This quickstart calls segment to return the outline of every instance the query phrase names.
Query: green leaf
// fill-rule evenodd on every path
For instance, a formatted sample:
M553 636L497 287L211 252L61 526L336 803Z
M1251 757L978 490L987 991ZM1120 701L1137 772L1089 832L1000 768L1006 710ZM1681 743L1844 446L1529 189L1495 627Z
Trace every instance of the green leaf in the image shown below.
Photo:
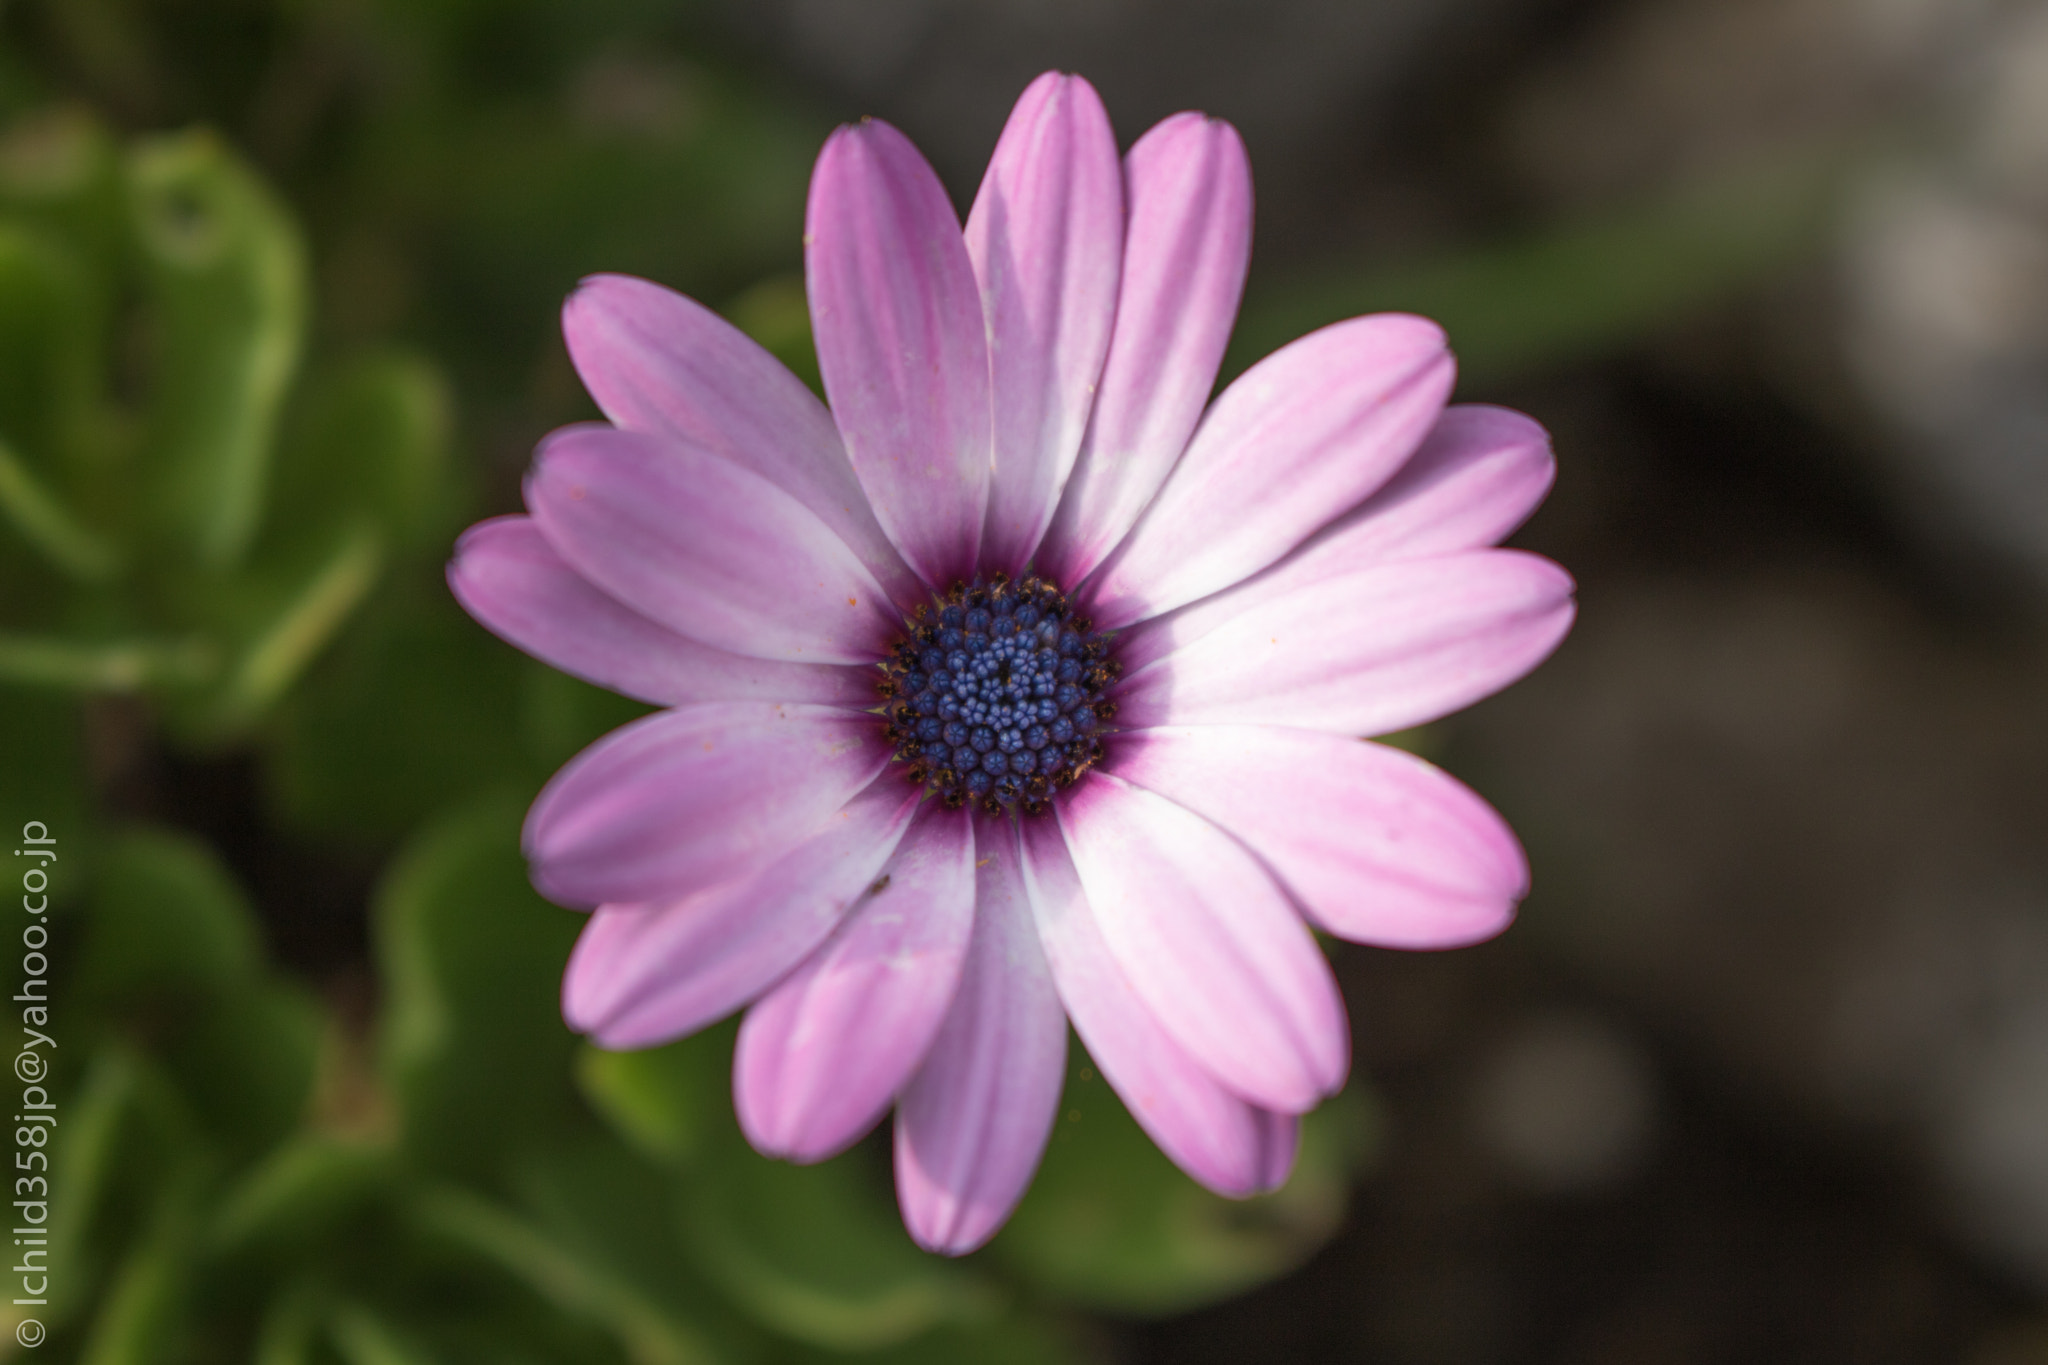
M1338 264L1293 281L1249 294L1224 367L1226 377L1310 330L1360 313L1393 310L1421 313L1445 326L1465 379L1488 380L1607 352L1712 307L1819 245L1844 169L1842 156L1823 148L1752 165L1712 182L1683 186L1659 199L1544 230L1504 244L1383 267Z
M37 548L53 566L82 582L102 582L114 576L120 565L120 553L114 544L82 525L62 502L6 444L0 440L0 509L26 540Z
M0 209L10 219L36 227L53 240L65 242L79 254L88 280L98 281L92 316L103 317L112 302L112 281L125 253L126 225L120 158L113 136L94 113L78 105L56 105L26 115L0 132Z
M63 1128L55 1135L49 1172L51 1303L45 1317L58 1324L68 1319L81 1303L97 1273L88 1239L103 1218L121 1172L116 1167L124 1125L135 1103L140 1077L135 1059L124 1045L103 1045L91 1059L66 1109Z
M266 537L289 542L345 520L364 519L379 527L396 545L443 554L456 528L448 460L452 399L438 370L423 358L396 350L367 353L318 376L292 420L289 437L281 447Z
M761 1157L746 1144L732 1116L728 1076L735 1025L730 1023L663 1047L616 1054L587 1046L578 1061L579 1079L590 1102L640 1151L685 1173L679 1205L681 1226L698 1268L761 1325L820 1347L859 1351L902 1343L942 1323L987 1316L993 1309L993 1294L971 1273L920 1252L905 1234L891 1200L854 1154L805 1168Z
M683 1187L675 1171L638 1158L607 1135L593 1134L583 1139L525 1155L515 1172L514 1185L521 1203L561 1246L619 1285L631 1285L673 1319L687 1324L706 1352L723 1357L756 1355L763 1337L715 1292L712 1279L700 1275L690 1256L686 1234L675 1218L677 1195Z
M1292 1270L1333 1234L1342 1218L1364 1131L1363 1106L1346 1092L1305 1119L1300 1156L1290 1182L1278 1193L1235 1202L1207 1191L1174 1167L1143 1132L1077 1046L1072 1048L1062 1115L1040 1171L1015 1216L991 1246L995 1256L1040 1289L1082 1306L1128 1314L1169 1314L1226 1298Z
M528 659L475 624L454 602L437 570L430 579L414 571L388 581L322 667L312 672L281 709L266 756L271 789L287 821L324 833L366 838L389 837L485 789L537 788L560 765L599 736L649 712L648 705L602 690Z
M698 1167L682 1206L682 1221L699 1268L762 1325L811 1344L841 1350L866 1350L901 1344L943 1323L987 1317L995 1307L995 1294L970 1272L922 1252L910 1241L892 1204L853 1154L808 1167L765 1159L737 1141L725 1145L721 1159Z
M102 390L103 282L90 279L77 251L41 231L0 218L0 511L22 537L57 568L83 582L104 582L117 572L121 549L82 513L105 510L75 506L71 499L99 459L97 408Z
M724 309L732 323L752 338L816 392L824 392L814 343L805 284L800 273L772 276L750 287Z
M183 1352L186 1321L191 1305L187 1290L194 1261L193 1216L194 1190L178 1187L164 1193L151 1226L122 1259L78 1358L81 1365L143 1365L177 1359Z
M204 1186L221 1163L218 1152L202 1139L191 1106L159 1063L123 1040L97 1046L68 1118L53 1145L50 1223L53 1279L46 1320L62 1326L90 1306L103 1318L108 1304L125 1292L148 1304L150 1277L143 1273L151 1241L176 1243L178 1257L190 1261L192 1211ZM103 1021L67 1009L87 1041ZM124 1291L121 1284L138 1276L137 1287Z
M458 122L443 123L433 145L410 148L393 191L411 197L430 185L451 246L422 263L427 306L446 316L451 359L460 363L458 348L495 352L485 363L525 365L526 345L507 356L507 342L524 343L531 333L527 320L552 307L592 264L656 279L701 296L719 297L796 257L806 171L829 121L792 119L754 84L736 81L694 64L677 84L690 111L671 132L640 136L568 122L528 100L506 100L504 86L471 94ZM581 54L550 51L536 54L557 80L575 81L597 44L631 54L633 40L584 28ZM649 33L648 48L666 45Z
M261 1321L251 1365L314 1365L320 1318L321 1296L309 1281L300 1280L274 1296Z
M624 1139L650 1160L678 1167L695 1158L714 1136L713 1126L722 1122L720 1111L729 1108L729 1073L735 1024L729 1021L666 1045L634 1051L611 1051L587 1044L577 1053L576 1074L581 1093Z
M612 693L537 663L521 669L521 736L538 772L551 772L599 737L647 714L653 709L644 703Z
M368 607L328 661L305 680L282 708L266 756L270 788L288 822L320 832L365 838L389 838L483 789L538 786L548 770L530 756L524 732L526 677L538 667L467 620L436 576L434 582L396 581Z
M299 360L307 306L304 255L295 224L264 183L218 139L203 131L149 139L132 152L127 165L134 245L143 268L145 299L155 328L151 442L147 454L155 509L169 538L207 567L223 569L239 561L257 530L279 412Z
M121 1018L151 1040L204 1132L227 1152L251 1156L277 1140L302 1116L311 1093L321 1032L321 1013L300 987L265 977L254 914L228 872L207 847L184 835L136 828L111 841L100 863L77 981L81 1008Z
M188 1021L164 1038L161 1051L206 1133L236 1161L249 1159L281 1140L304 1117L312 1093L322 1029L322 1011L296 983L272 980L249 983L204 1007L193 1008Z
M821 1352L803 1358L821 1365L955 1365L962 1361L979 1365L1078 1365L1099 1359L1042 1319L1015 1314L967 1325L947 1324L900 1345L862 1353Z
M93 832L86 815L82 722L76 700L69 697L10 687L0 689L0 834L9 850L17 847L30 821L38 822L55 842L56 859L48 864L53 912L61 908L83 884L81 875Z
M222 1192L207 1229L208 1245L222 1255L308 1247L391 1188L396 1175L390 1152L380 1147L317 1133L302 1133L284 1142Z
M261 969L260 942L254 914L237 883L209 847L186 835L134 827L109 840L99 858L90 910L90 926L75 981L89 1007L115 1001L219 993L254 979Z
M211 616L222 634L236 638L236 655L216 690L186 692L170 715L174 730L193 743L217 742L243 731L280 699L356 610L377 582L385 557L381 534L367 518L358 518L259 558L228 584L211 584L192 614Z
M1399 749L1431 762L1438 761L1443 751L1445 737L1441 729L1426 725L1411 728L1389 734L1372 737L1372 742Z
M80 641L0 634L0 681L26 686L55 688L80 693L131 694L155 686L190 687L203 683L217 674L217 652L204 638Z
M422 1192L412 1209L421 1226L496 1265L563 1312L598 1323L616 1338L634 1365L714 1365L721 1358L693 1324L641 1284L620 1273L601 1252L567 1243L525 1218L461 1189L443 1186Z
M226 703L231 713L255 715L281 695L354 610L374 583L382 562L381 536L371 524L357 523L345 528L337 541L250 644L229 679Z
M558 1015L558 981L582 917L545 903L529 886L518 840L524 800L499 794L433 822L401 851L374 899L375 930L386 995L380 1042L384 1074L400 1106L406 1146L435 1168L494 1176L508 1149L575 1125L580 1113L568 1080L574 1040Z
M330 1336L337 1351L348 1365L433 1365L434 1358L404 1331L363 1305L350 1303L334 1308L330 1321Z

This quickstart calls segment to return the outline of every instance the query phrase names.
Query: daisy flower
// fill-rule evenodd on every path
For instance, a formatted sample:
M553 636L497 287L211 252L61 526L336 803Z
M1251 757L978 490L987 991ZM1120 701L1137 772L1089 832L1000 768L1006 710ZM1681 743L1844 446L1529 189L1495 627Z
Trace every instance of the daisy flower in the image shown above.
M564 1015L604 1047L638 1048L683 1036L746 1006L733 1072L740 1124L761 1152L806 1163L843 1151L893 1107L898 1203L919 1244L958 1255L993 1236L1030 1182L1058 1108L1069 1022L1141 1126L1194 1179L1228 1196L1277 1188L1291 1168L1299 1116L1344 1084L1349 1058L1345 1007L1313 930L1369 944L1432 949L1480 941L1505 927L1528 883L1519 843L1483 800L1419 758L1363 739L1432 721L1512 682L1554 649L1572 621L1572 581L1548 560L1496 547L1549 489L1553 465L1542 428L1502 408L1447 405L1454 364L1436 325L1405 314L1354 318L1298 339L1209 400L1245 279L1253 202L1244 147L1229 124L1187 113L1158 124L1121 159L1097 93L1081 78L1047 73L1022 95L963 228L936 175L904 135L878 120L838 129L820 153L804 235L809 306L829 409L761 348L700 304L637 278L594 276L567 301L563 328L576 368L608 421L553 432L524 484L528 514L483 522L463 536L448 574L456 596L484 626L559 669L665 708L592 744L534 802L523 837L535 884L556 902L593 911L565 972Z

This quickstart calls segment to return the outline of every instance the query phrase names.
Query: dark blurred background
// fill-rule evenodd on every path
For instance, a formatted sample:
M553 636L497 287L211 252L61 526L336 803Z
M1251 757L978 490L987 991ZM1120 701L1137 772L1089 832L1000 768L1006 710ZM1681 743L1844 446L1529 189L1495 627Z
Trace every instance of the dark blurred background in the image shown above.
M794 358L803 348L799 235L807 164L833 123L873 113L909 132L965 207L1015 93L1049 66L1095 82L1126 144L1159 117L1193 106L1236 123L1249 145L1259 199L1253 268L1234 366L1328 320L1389 307L1437 316L1462 358L1460 397L1522 407L1554 432L1559 485L1517 542L1561 561L1580 581L1579 625L1530 680L1419 737L1422 750L1494 800L1528 842L1536 889L1502 940L1440 956L1337 947L1373 1132L1341 1230L1299 1270L1243 1296L1163 1320L1108 1313L1083 1335L1111 1360L1591 1365L1714 1362L2048 1362L2048 358L2048 3L2014 0L567 0L17 0L1 12L0 94L16 113L74 100L127 134L210 123L271 179L303 221L314 278L314 354L396 338L446 367L469 511L510 511L534 439L587 412L555 331L558 301L583 272L639 272L706 299ZM321 783L310 700L248 747L121 746L119 698L97 702L94 800L204 833L253 890L274 955L360 1017L377 994L363 909L376 868L430 796ZM351 635L307 675L309 697L358 688L377 647ZM445 766L482 762L441 731L407 730ZM412 618L375 605L387 637Z

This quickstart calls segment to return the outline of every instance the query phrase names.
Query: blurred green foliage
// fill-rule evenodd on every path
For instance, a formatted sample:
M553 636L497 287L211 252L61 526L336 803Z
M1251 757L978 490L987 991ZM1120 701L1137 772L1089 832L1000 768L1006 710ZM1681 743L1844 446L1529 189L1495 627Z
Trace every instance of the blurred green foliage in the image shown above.
M1059 1122L1040 1172L993 1251L1008 1267L1049 1296L1111 1312L1166 1314L1225 1298L1281 1275L1335 1233L1346 1206L1348 1186L1375 1148L1375 1113L1355 1085L1310 1114L1303 1122L1302 1148L1288 1185L1272 1196L1243 1201L1226 1200L1201 1189L1164 1159L1078 1047L1072 1051Z
M351 361L348 370L298 384L308 289L302 241L293 220L240 156L203 131L142 138L125 147L88 114L57 110L18 121L0 144L0 291L19 306L4 312L5 350L18 364L0 387L0 515L15 533L0 572L10 610L0 632L0 681L94 692L147 694L173 730L192 743L221 743L243 734L271 708L368 593L394 548L420 544L429 507L445 518L446 396L431 366L399 354ZM288 404L312 405L313 411L281 430Z
M1699 183L1681 184L1644 202L1626 203L1499 242L1397 262L1331 261L1287 279L1259 283L1249 293L1223 366L1228 377L1307 331L1362 313L1406 310L1442 324L1459 358L1461 376L1484 387L1524 374L1609 354L1722 306L1759 281L1810 255L1823 239L1853 157L1841 144L1777 150L1758 164L1741 164Z

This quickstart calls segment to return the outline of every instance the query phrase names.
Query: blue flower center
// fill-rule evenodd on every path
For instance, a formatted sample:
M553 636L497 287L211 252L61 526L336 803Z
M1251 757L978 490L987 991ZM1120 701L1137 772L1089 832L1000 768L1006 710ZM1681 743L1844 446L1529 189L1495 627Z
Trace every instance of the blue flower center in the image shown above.
M1092 632L1089 621L1075 617L1063 593L1036 577L1016 583L998 575L956 586L930 609L919 609L883 669L879 687L890 721L888 734L909 777L954 808L973 802L992 812L1044 813L1054 792L1071 785L1103 757L1099 737L1115 709L1102 695L1120 669L1109 653L1109 635Z

